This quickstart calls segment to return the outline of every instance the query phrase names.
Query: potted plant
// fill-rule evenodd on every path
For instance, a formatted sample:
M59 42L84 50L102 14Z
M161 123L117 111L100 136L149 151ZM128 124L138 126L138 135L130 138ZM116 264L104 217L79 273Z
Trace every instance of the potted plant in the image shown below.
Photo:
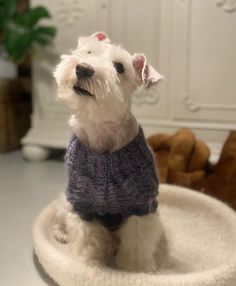
M18 75L19 67L22 67L22 63L27 62L26 59L29 59L32 52L37 45L43 46L48 44L56 34L56 27L40 24L41 19L50 18L50 14L46 8L41 6L30 8L25 0L0 0L0 151L4 151L12 149L19 146L20 139L26 131L26 127L25 127L19 126L20 122L26 112L21 101L20 96L21 89L23 85L19 82ZM28 124L24 123L25 126Z

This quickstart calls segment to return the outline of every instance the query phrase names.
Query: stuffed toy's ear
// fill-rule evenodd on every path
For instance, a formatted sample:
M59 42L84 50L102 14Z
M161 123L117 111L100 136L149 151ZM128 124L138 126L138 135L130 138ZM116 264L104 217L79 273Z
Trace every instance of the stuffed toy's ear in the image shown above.
M137 80L140 85L144 84L146 88L148 88L153 85L158 83L159 80L163 79L163 76L158 73L153 67L147 64L145 55L143 54L134 54L132 63L135 71Z

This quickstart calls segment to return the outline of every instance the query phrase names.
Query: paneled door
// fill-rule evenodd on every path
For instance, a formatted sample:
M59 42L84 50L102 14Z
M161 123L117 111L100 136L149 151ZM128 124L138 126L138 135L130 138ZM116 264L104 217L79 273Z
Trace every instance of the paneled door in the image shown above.
M79 35L88 35L100 30L107 32L112 41L122 45L132 53L137 52L145 53L149 62L165 77L159 86L136 94L133 98L133 111L144 128L146 135L156 132L173 132L177 129L183 127L192 128L199 137L207 142L212 150L212 154L217 157L222 144L230 129L236 129L236 0L107 0L60 0L56 1L32 0L32 6L39 5L45 5L51 11L53 24L58 27L58 34L53 45L36 53L33 66L34 112L32 116L32 128L23 140L23 152L29 159L42 159L48 156L51 148L66 148L70 135L70 128L68 124L69 112L56 100L56 86L52 74L61 54L67 53L76 46Z

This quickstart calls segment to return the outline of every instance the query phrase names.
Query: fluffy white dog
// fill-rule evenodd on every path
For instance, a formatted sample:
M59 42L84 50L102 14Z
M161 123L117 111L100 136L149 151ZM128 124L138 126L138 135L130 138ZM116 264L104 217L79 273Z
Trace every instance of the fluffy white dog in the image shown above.
M69 183L66 193L67 201L63 198L58 210L59 221L64 222L55 226L55 235L58 240L67 242L72 256L77 258L109 264L114 260L116 267L123 270L148 272L155 271L155 253L161 233L161 228L157 211L157 203L156 198L158 187L154 163L150 150L146 145L142 131L131 111L131 103L132 93L140 86L148 87L158 82L162 78L146 61L146 57L142 54L136 54L132 55L122 48L111 43L103 32L99 32L87 37L79 37L78 46L70 55L64 55L54 74L58 85L58 96L72 111L70 122L74 135L67 152L66 159L69 170Z

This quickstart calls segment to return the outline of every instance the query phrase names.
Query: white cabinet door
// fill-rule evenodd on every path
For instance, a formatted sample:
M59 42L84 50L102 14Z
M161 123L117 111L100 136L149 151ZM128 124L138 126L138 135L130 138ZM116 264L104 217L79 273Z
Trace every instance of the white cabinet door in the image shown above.
M76 46L78 35L88 35L100 30L105 31L115 43L121 44L132 53L137 52L145 53L149 62L166 78L157 88L151 89L133 98L133 112L142 124L147 135L154 132L173 132L180 127L188 127L193 129L198 137L208 142L214 152L219 152L221 145L231 128L236 130L236 0L70 0L32 0L32 5L45 5L50 11L52 15L52 23L58 27L58 34L52 46L37 52L34 61L33 73L34 93L34 113L32 117L33 127L23 140L25 156L33 151L39 154L46 148L65 148L70 137L70 129L67 124L69 113L56 99L56 86L52 74L60 55L68 52Z
M22 141L23 145L23 152L28 159L41 159L46 158L49 154L48 150L51 148L66 148L70 137L71 131L68 125L69 111L57 100L55 79L53 77L53 72L57 63L58 63L61 55L68 52L76 47L79 35L85 35L90 34L97 30L98 22L98 12L105 7L99 9L99 2L91 0L55 0L51 1L45 0L31 0L31 6L44 5L49 10L52 17L48 23L50 25L55 25L58 30L57 35L52 45L48 47L36 50L34 57L33 68L33 101L34 103L32 119L32 127L28 133Z
M173 73L172 92L175 92L174 103L173 117L177 119L187 119L191 120L215 122L220 124L225 123L236 123L236 12L236 1L193 0L183 1L173 1L173 48L173 58L172 67Z

